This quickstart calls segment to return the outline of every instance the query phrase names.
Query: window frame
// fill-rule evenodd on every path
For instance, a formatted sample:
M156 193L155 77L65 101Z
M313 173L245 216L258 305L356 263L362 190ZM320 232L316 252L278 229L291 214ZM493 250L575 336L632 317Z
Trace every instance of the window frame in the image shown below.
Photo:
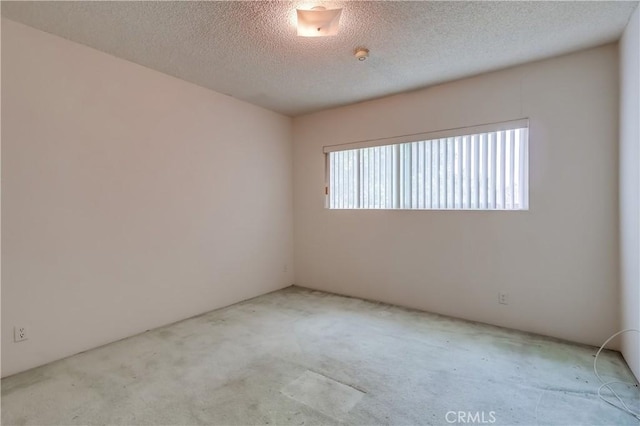
M339 144L322 146L325 159L325 208L331 210L411 210L434 211L507 211L512 212L529 210L529 157L530 127L528 118L521 118L512 120L485 124L418 133L368 140L364 140ZM331 181L331 167L330 154L335 152L386 146L396 146L418 142L424 142L442 139L469 136L502 131L513 130L526 128L526 139L524 143L524 154L525 158L521 174L524 178L522 182L524 198L523 203L519 208L506 208L506 200L501 208L490 208L486 207L480 208L462 207L464 200L460 202L460 207L440 207L436 208L428 207L388 207L384 208L370 207L331 207L330 191ZM407 187L397 183L399 191L405 191Z

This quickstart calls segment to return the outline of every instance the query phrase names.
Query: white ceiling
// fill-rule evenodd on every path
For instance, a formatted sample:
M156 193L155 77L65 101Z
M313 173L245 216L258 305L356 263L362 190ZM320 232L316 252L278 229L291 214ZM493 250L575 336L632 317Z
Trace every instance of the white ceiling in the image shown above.
M618 40L637 2L436 2L302 1L200 2L1 2L3 16L234 97L292 116L414 89ZM295 35L295 7L316 5L344 8L338 36L306 39ZM354 48L365 45L371 52L369 60L360 63L353 56Z

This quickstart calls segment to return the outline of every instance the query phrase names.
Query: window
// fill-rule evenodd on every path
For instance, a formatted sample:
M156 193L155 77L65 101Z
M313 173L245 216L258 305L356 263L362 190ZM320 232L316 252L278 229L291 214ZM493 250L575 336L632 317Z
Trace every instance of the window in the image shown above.
M331 209L442 209L465 210L528 210L528 120L507 122L382 140L361 142L324 147L327 158L327 207Z

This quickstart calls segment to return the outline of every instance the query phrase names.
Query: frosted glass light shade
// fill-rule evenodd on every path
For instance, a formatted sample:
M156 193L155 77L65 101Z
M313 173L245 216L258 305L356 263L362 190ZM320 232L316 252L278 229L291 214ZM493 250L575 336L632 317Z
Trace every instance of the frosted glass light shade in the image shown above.
M337 34L339 26L339 22L342 10L343 9L337 9L325 10L327 9L317 7L311 10L305 10L297 9L297 36L312 37L331 36Z

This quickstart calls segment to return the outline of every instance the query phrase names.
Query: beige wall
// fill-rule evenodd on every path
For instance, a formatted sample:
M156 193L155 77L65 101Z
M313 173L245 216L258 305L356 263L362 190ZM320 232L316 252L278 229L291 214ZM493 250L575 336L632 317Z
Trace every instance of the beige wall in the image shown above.
M294 119L294 195L296 283L302 286L393 303L590 344L600 344L618 328L618 212L617 203L618 71L617 48L615 44L445 84L419 91L312 114ZM522 212L442 211L333 211L324 209L324 159L321 146L522 118L530 117L530 211ZM509 292L510 305L498 305L498 292Z
M168 323L293 284L291 119L22 25L2 19L2 372L4 376ZM13 325L28 325L30 340L13 344Z
M291 221L295 220L296 284L393 303L597 345L619 328L617 171L618 57L615 44L413 92L297 118L293 121L295 169L292 174L291 119L4 19L2 23L2 259L2 376L294 283ZM521 118L530 117L530 212L332 211L324 210L324 145ZM639 194L623 170L635 171L621 163L623 276L637 277L639 264L623 260L640 239L625 239ZM621 46L623 94L637 65L637 10ZM622 150L634 149L633 140L633 97L622 98ZM637 286L622 285L623 322L638 326ZM20 343L12 343L13 325L28 325L30 339ZM623 346L627 360L637 360L638 342L629 336ZM498 291L509 292L510 305L497 304ZM296 202L292 210L291 182Z
M640 7L636 9L620 42L620 162L620 223L621 247L620 251L621 269L621 320L623 329L632 328L640 331ZM622 354L636 376L640 381L640 338L637 333L627 333L623 337Z

